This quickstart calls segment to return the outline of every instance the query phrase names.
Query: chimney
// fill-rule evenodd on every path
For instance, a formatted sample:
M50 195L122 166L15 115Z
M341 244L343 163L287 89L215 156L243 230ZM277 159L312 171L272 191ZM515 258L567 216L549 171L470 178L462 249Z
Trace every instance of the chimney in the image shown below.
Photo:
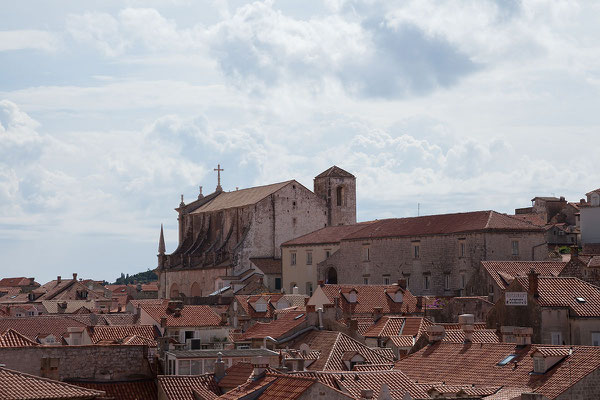
M122 312L122 305L120 304L118 304L118 311L119 313Z
M306 312L308 313L312 313L316 312L316 308L315 307L317 306L313 305L306 305Z
M398 280L398 285L401 289L406 290L407 286L407 282L406 279L403 278Z
M73 273L73 280L77 280L77 273Z
M166 328L167 326L167 317L161 317L160 321L160 325L162 328Z
M416 306L417 310L418 310L422 309L423 305L423 296L417 296L416 299L417 301Z
M57 284L60 284L62 280L61 277L62 276L57 276Z
M293 289L293 294L295 295L299 294L299 291L297 286L294 286Z
M226 313L221 313L221 324L223 325L227 325L228 323L228 314Z
M529 290L529 294L533 295L535 298L539 297L538 283L538 279L539 273L535 272L536 271L532 268L531 268L528 274Z
M257 356L252 358L253 372L251 377L254 381L255 380L261 377L269 366L269 362L267 357L261 356Z
M383 308L381 307L374 307L373 310L373 316L374 322L376 322L380 319L383 314Z
M585 199L580 199L579 203L581 204L579 205L583 205L587 202L586 201Z
M531 345L531 339L533 332L533 328L529 327L514 327L513 331L516 341L517 346L524 346Z
M474 314L463 314L459 316L459 324L464 333L465 338L464 339L464 343L473 343L474 319Z
M351 331L356 332L358 332L358 320L355 319L351 319L349 322L349 326Z
M576 245L574 245L570 247L571 259L572 260L576 259L578 258L579 250L578 246Z
M360 393L360 398L363 399L372 399L373 397L373 390L371 389L362 389Z
M225 370L225 364L222 359L222 353L218 351L218 358L214 365L214 376L217 381L218 381L226 375Z
M440 325L433 325L429 327L428 326L427 332L429 339L429 343L432 344L434 343L442 340L445 334L445 330L444 326Z
M319 280L318 282L318 286L323 287L324 285L324 280Z

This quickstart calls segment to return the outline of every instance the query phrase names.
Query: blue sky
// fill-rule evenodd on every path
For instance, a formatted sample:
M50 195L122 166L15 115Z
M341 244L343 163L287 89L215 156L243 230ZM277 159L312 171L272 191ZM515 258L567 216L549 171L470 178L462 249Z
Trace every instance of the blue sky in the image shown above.
M182 192L187 200L195 198L201 184L206 194L216 187L215 165L222 164L224 190L295 179L312 188L312 177L335 163L357 175L358 219L415 216L419 202L422 214L490 209L505 212L528 205L534 195L563 195L573 202L600 185L598 173L600 146L598 100L600 92L600 1L554 1L428 0L398 1L348 0L243 2L223 0L75 1L25 1L1 3L0 9L0 276L34 276L41 282L77 271L82 277L113 280L122 272L133 273L154 267L160 224L164 223L168 252L176 248L176 207Z

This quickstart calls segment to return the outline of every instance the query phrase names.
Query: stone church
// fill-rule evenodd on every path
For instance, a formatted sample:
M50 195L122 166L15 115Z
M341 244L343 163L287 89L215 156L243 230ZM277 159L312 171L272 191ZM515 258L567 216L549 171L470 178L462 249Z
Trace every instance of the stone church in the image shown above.
M186 204L182 199L178 207L179 241L178 247L170 254L166 254L163 232L161 227L158 258L159 298L180 298L206 296L214 292L229 289L236 291L252 280L258 281L271 291L279 291L281 287L281 244L285 242L323 227L356 223L356 177L334 165L314 178L314 191L310 190L295 180L227 192L220 186L220 166L214 170L218 172L218 184L215 192L204 196L201 188L197 199Z

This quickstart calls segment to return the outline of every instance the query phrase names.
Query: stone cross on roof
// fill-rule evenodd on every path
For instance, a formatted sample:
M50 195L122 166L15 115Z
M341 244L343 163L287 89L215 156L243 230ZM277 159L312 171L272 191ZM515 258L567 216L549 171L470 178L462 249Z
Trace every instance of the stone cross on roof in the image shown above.
M220 172L225 170L220 168L220 164L218 164L217 168L214 169L214 171L217 171L218 175L218 184L216 190L217 192L223 191L223 190L220 183Z

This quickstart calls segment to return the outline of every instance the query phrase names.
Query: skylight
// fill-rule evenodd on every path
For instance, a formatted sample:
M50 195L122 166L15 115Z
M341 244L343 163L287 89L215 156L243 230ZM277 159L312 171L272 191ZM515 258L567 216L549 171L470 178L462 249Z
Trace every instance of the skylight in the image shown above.
M581 297L577 297L575 298L578 303L582 304L586 302L585 298Z
M513 360L516 356L516 354L511 354L499 362L498 363L497 365L500 366L504 366L506 365Z
M293 319L296 320L297 320L304 316L304 314L300 314Z

